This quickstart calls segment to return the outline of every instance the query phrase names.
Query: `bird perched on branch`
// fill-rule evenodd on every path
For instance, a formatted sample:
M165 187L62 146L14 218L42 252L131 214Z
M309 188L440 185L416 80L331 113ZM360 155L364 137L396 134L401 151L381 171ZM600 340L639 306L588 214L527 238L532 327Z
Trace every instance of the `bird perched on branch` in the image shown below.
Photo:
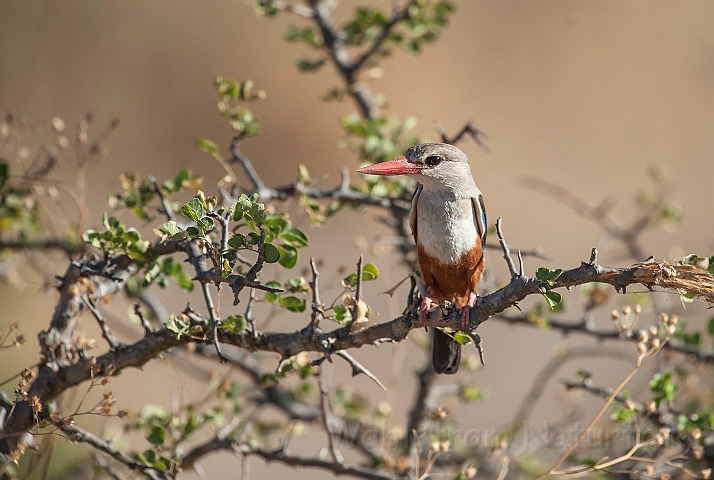
M454 145L438 143L428 143L414 146L408 149L404 157L360 168L358 172L366 174L387 176L394 175L409 175L419 183L413 197L410 215L410 225L416 244L419 269L425 285L420 310L420 320L425 324L432 302L449 301L460 309L463 329L467 327L470 309L475 303L477 288L484 266L484 251L486 236L486 214L482 194L475 184L466 155ZM461 356L461 346L450 334L434 328L432 351L432 364L437 373L453 374L457 372Z

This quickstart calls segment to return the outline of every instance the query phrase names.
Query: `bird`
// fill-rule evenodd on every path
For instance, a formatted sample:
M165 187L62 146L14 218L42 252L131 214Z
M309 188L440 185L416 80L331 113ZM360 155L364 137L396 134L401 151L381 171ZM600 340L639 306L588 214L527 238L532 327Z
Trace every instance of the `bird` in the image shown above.
M415 179L418 183L412 199L409 222L416 245L418 267L425 287L419 311L419 318L424 326L433 301L440 303L447 301L459 308L463 329L467 328L470 309L474 306L484 266L484 253L487 229L486 211L482 193L476 185L465 153L453 145L444 143L425 143L412 146L406 150L405 156L358 169L358 173L384 176L407 175ZM459 367L461 356L461 345L449 334L439 329L433 329L432 352L432 365L436 373L455 374Z

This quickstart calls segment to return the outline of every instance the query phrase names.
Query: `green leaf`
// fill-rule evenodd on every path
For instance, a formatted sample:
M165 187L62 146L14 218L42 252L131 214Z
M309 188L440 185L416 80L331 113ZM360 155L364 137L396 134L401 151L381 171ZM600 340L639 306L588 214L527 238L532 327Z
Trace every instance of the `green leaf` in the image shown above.
M537 269L535 274L536 278L537 279L541 281L547 281L550 274L550 270L544 267L541 267Z
M562 301L562 296L559 292L548 290L543 295L547 301L549 306L551 310L555 310L557 305L559 305Z
M205 138L201 138L196 141L195 145L199 148L205 152L210 153L217 153L218 149L217 145L212 141Z
M280 252L279 263L288 269L292 269L296 265L298 257L296 248L292 246L288 245L279 245L277 247Z
M562 273L562 269L556 269L549 272L548 279L549 282L553 282L559 278Z
M241 334L246 330L247 326L247 322L242 315L232 315L222 321L222 327L228 331L235 334Z
M453 335L454 340L460 344L463 345L468 345L473 342L472 341L471 337L468 335L461 332L455 332Z
M149 442L155 445L162 445L165 441L167 436L167 432L161 427L155 424L148 432L145 437Z
M266 292L265 295L265 300L272 303L273 302L278 298L278 293ZM267 287L275 289L281 289L281 285L279 282L275 281L270 281L265 284L266 288Z
M362 272L362 280L369 281L377 279L379 275L379 272L377 268L374 264L369 263L363 267Z
M245 239L244 235L240 234L236 234L228 240L228 245L232 248L237 250L245 246Z
M279 303L282 307L294 312L301 312L305 311L306 307L306 299L293 296L289 296L285 297L279 297Z
M191 226L192 227L187 227L186 231L191 238L195 238L199 236L200 236L200 232L198 229L198 228Z
M281 254L278 248L273 245L267 242L264 246L264 256L265 262L270 263L276 263L279 259Z
M345 321L351 319L351 315L349 311L345 305L341 304L336 304L334 307L335 320L340 323L345 323Z
M281 236L284 240L296 247L303 247L308 246L308 239L305 233L301 230L297 228L293 227L289 227L282 230Z
M98 237L98 232L94 230L90 229L88 229L88 230L84 232L82 236L82 240L86 243L92 243L93 240Z
M210 217L207 216L202 218L197 222L200 226L204 232L207 232L212 231L215 225L214 220Z
M122 239L127 242L137 242L141 240L141 236L139 232L135 229L134 228L130 228L122 235Z
M201 202L198 198L194 198L188 203L182 206L181 213L192 219L197 222L200 218L204 216L204 211L203 206Z
M171 220L171 221L164 223L161 228L162 232L167 234L168 236L173 238L174 236L179 234L183 234L183 231L178 225L175 221Z
M240 212L241 214L244 212L248 211L251 207L252 203L250 199L244 194L241 194L236 204L236 212Z
M343 278L343 285L346 287L356 287L357 283L357 274L353 272L349 275L348 276Z
M188 291L192 291L194 287L193 281L190 276L184 272L180 272L182 273L176 275L172 277L180 287L184 290Z

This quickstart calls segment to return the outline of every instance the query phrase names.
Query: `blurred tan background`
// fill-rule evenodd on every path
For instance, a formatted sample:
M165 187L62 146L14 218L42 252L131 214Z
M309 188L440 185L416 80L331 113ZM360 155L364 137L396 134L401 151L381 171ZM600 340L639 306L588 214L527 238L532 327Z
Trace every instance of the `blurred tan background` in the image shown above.
M384 77L371 83L370 88L387 96L389 116L421 118L417 131L434 141L438 138L431 124L437 119L452 133L469 120L488 135L489 154L467 141L460 145L470 156L474 175L485 197L490 220L503 216L506 237L512 247L531 249L540 245L551 262L525 259L528 275L540 266L569 268L588 258L592 246L602 248L601 263L611 265L629 263L618 246L603 236L600 228L541 193L523 187L523 177L534 176L560 184L595 203L610 195L616 202L614 211L625 220L634 218L636 192L651 187L646 172L653 163L666 167L673 177L672 193L684 210L683 221L674 232L655 228L643 237L646 250L660 259L677 259L690 252L710 256L714 239L712 231L714 124L714 4L702 1L533 2L456 0L457 12L441 38L415 57L399 51L383 63ZM26 114L32 119L62 118L71 126L89 110L95 114L94 132L117 116L122 126L106 140L112 155L90 174L91 225L98 226L108 192L119 190L118 174L126 170L167 179L185 165L204 176L208 186L222 175L221 167L194 146L195 139L208 136L226 150L231 133L218 114L213 81L217 75L240 80L250 78L268 97L254 106L262 121L262 134L242 147L268 184L292 182L301 162L316 176L326 175L325 185L337 182L340 166L357 167L354 155L336 146L341 134L337 117L356 110L350 102L324 104L319 98L339 81L330 66L314 74L299 74L293 63L298 56L311 54L305 47L283 41L285 26L303 24L301 19L284 14L275 19L257 18L248 1L81 1L65 2L5 0L0 7L0 110ZM487 394L484 402L457 410L471 428L499 428L511 419L533 377L559 347L593 344L588 338L571 338L488 322L479 330L486 343L487 368L464 376ZM306 254L325 258L326 280L337 281L336 267L353 264L360 252L382 268L382 279L367 289L381 321L400 313L403 295L389 302L377 294L397 282L405 272L388 267L396 253L369 245L376 235L389 233L366 215L342 213L323 230L309 230L312 244ZM39 285L31 282L22 291L0 286L0 300L5 306L0 326L19 320L30 341L19 353L0 357L2 376L36 360L35 336L52 315L53 293L38 297ZM413 371L421 367L426 357L408 342L399 346L354 353L383 377L392 379L393 391L385 395L363 377L349 383L376 399L409 398L394 409L402 413L412 401ZM169 402L175 377L152 375L166 371L155 361L144 373L128 372L116 382L132 389L136 396L127 402ZM611 384L631 367L625 362L602 360L579 362L607 372L595 379ZM560 390L554 387L537 409L533 422L542 426L560 407ZM202 463L208 478L235 478L224 471L240 461L224 456L218 464L213 456ZM254 460L253 478L270 478L288 470ZM499 281L507 279L499 253L491 250L489 260ZM343 20L357 2L341 2L335 15ZM284 315L286 329L302 326L303 319ZM633 382L632 392L647 390L645 376ZM313 478L315 471L289 472L290 478ZM559 376L570 378L577 364L569 364ZM647 294L620 300L650 302ZM393 357L400 367L390 376L388 365ZM336 379L348 370L338 363ZM679 309L678 297L664 300ZM390 2L372 1L388 10ZM598 318L606 326L607 310Z

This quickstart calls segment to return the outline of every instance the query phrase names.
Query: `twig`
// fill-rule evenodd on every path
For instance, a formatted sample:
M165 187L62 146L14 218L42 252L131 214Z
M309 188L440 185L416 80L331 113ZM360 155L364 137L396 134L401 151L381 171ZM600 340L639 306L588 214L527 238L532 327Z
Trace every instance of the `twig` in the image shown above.
M630 356L624 354L620 349L605 349L600 346L595 347L585 347L574 350L569 350L552 358L540 371L532 381L530 390L523 398L512 423L512 434L515 434L521 428L528 418L543 394L548 383L562 365L571 360L579 358L596 357L610 357L630 360Z
M82 301L87 307L93 315L99 325L102 332L103 337L109 345L112 350L117 350L115 349L120 348L120 344L116 340L111 331L107 325L101 313L95 305L88 295L82 295Z
M376 376L353 357L345 351L339 351L335 354L345 359L349 363L352 368L352 375L353 377L359 374L365 374L369 378L373 380L382 390L386 390L385 385Z
M154 333L154 329L149 322L145 317L141 311L141 306L140 302L134 302L134 314L138 317L146 335Z
M341 466L344 465L344 459L336 443L333 430L329 420L331 416L331 410L329 400L329 391L324 377L325 371L323 365L318 374L318 381L320 392L321 409L323 425L327 435L328 442L328 446L332 459L334 463Z
M412 461L415 461L416 450L418 447L416 439L412 432L414 432L418 435L421 430L424 419L427 414L427 404L433 384L436 379L436 374L429 361L417 374L419 384L414 397L414 403L409 412L406 433L407 450Z
M250 160L244 155L242 153L239 148L239 143L242 139L239 135L233 138L231 145L231 150L232 160L240 164L252 183L254 189L259 195L262 198L267 195L267 190L265 184L257 173Z
M258 456L267 461L275 461L289 466L300 467L314 467L333 472L336 475L348 475L369 480L396 480L396 477L378 473L373 470L364 469L342 465L329 461L318 458L304 457L288 455L280 451L273 451L252 447L247 444L241 444L238 448L240 452L246 455L253 455Z
M489 138L485 133L473 127L472 122L466 123L459 132L452 137L449 137L441 124L437 121L435 121L435 128L440 135L443 143L448 143L454 145L463 139L466 135L470 136L475 143L484 151L489 152L490 150L485 144L482 139L482 137Z
M154 176L151 175L148 177L154 188L155 193L157 194L159 198L161 203L161 208L158 210L165 215L169 221L174 220L173 211L170 205L164 194L162 189L157 180Z
M581 442L585 438L607 410L617 396L638 371L657 355L670 338L670 334L668 330L665 338L655 346L653 346L639 355L636 362L636 366L632 370L613 391L611 396L607 400L598 413L578 438L551 468L545 473L535 478L539 480L557 472L557 468L568 458Z
M229 360L223 356L219 342L218 333L218 328L220 321L216 315L213 300L209 288L209 284L203 282L202 286L202 290L207 309L208 309L210 321L209 322L209 327L211 331L211 337L218 357L221 363L225 363Z
M529 177L525 179L525 185L545 193L558 200L582 216L593 220L604 229L607 234L616 239L622 241L632 258L638 260L644 259L646 255L637 240L643 228L649 222L652 212L635 221L629 229L624 228L609 212L611 206L607 199L597 206L593 206L561 186L541 179ZM646 222L642 224L642 218L647 218Z
M510 251L505 241L502 231L502 226L501 228L502 220L499 216L496 222L497 235L507 264L512 278L523 277L522 273L520 274L516 270L515 266L511 257ZM520 271L523 272L523 265L522 258L519 253Z
M125 480L125 477L119 474L109 462L99 454L93 453L92 457L97 466L101 468L105 473L115 480Z
M415 0L409 0L401 9L395 1L391 18L383 25L381 30L368 49L364 51L361 55L348 65L343 66L346 70L355 72L364 66L365 63L376 54L383 45L391 32L398 22L408 17L410 8L418 2Z
M311 257L309 262L312 274L312 281L309 283L312 290L312 296L311 317L310 328L314 329L318 327L323 315L323 306L320 299L319 286L318 280L319 274L313 257Z
M160 470L137 461L114 448L110 443L79 427L71 424L65 424L63 418L54 423L61 431L68 435L71 441L85 443L110 456L134 471L140 472L153 480L171 480L169 476Z

